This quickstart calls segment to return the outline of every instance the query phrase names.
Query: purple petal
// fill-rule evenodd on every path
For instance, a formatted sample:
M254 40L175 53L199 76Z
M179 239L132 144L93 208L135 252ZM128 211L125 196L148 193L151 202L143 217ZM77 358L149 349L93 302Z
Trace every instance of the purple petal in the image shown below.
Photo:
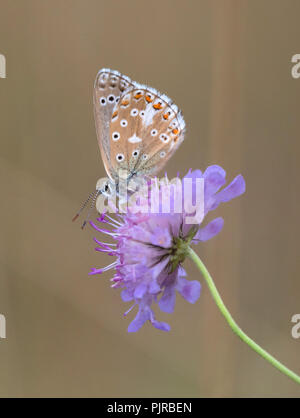
M242 175L238 175L229 185L218 194L218 199L222 202L226 202L236 197L237 197L245 192L245 181Z
M169 248L170 247L172 242L172 238L168 229L162 229L160 225L159 227L154 228L153 233L152 231L151 243L154 245L165 248Z
M225 183L226 181L226 174L225 170L221 167L217 165L213 165L208 167L205 171L203 175L205 183L204 182L205 191L205 195L206 199L217 192Z
M170 326L169 324L164 322L160 322L154 319L152 321L151 319L151 324L158 329L164 331L168 332L169 330L170 332Z
M224 223L224 219L220 217L215 219L209 223L204 227L198 230L198 231L193 240L193 242L198 241L206 241L212 238L220 232L223 227Z
M215 196L215 200L213 204L210 206L210 210L213 210L217 208L217 207L220 203L229 201L234 198L237 197L245 192L245 181L242 175L238 175L230 184Z
M202 172L200 171L202 170L197 169L193 171L190 169L188 173L183 177L186 178L202 178L203 176Z
M161 289L156 280L157 279L152 279L152 280L149 285L149 293L151 294L155 294L159 293Z
M121 293L121 297L124 302L127 302L133 300L133 298L132 291L127 290L129 289L124 289Z
M147 285L144 283L140 283L142 284L139 284L136 288L134 292L134 297L137 298L142 298L145 294L147 290Z
M175 286L172 284L170 285L165 287L164 292L158 303L158 304L160 308L163 312L172 313L174 310L176 298Z
M150 321L153 326L160 330L168 332L169 330L170 332L170 328L169 324L168 324L164 322L160 322L155 319L154 313L150 308Z
M160 274L161 274L168 263L168 258L165 258L164 260L157 264L152 268L152 275L153 279L157 279Z
M200 295L201 289L201 284L197 281L189 281L183 278L184 277L180 277L179 276L178 281L176 288L183 298L185 299L190 303L195 303L198 299Z
M140 309L134 320L129 324L128 328L128 332L136 332L143 326L146 321L150 319L150 313L148 309L144 310L145 309Z

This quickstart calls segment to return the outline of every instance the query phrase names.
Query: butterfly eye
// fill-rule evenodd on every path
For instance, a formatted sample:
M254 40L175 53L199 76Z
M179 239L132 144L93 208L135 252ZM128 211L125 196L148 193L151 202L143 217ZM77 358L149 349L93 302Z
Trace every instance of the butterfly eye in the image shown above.
M107 105L106 104L106 98L105 97L101 97L100 100L100 104L103 106Z
M112 103L115 101L115 96L114 95L110 95L109 97L108 95L108 100L111 104Z
M122 127L126 127L128 124L127 120L126 119L122 119L120 123L120 124Z
M170 139L168 135L164 134L161 134L159 138L160 138L161 141L167 143L169 140Z
M130 113L132 117L133 115L133 117L137 116L138 112L139 111L135 108L133 109L132 109Z
M114 141L118 141L120 139L120 135L119 132L114 132L112 135L113 142Z
M111 193L111 189L109 185L110 184L106 184L104 188L104 191L107 193Z
M124 156L123 154L117 154L116 157L117 161L119 162L123 161L125 157Z
M158 132L156 129L153 129L151 132L151 136L156 136Z
M160 153L160 157L163 158L165 157L166 153L167 152L163 151L161 152Z
M132 154L132 156L136 158L139 154L139 151L138 150L134 150Z

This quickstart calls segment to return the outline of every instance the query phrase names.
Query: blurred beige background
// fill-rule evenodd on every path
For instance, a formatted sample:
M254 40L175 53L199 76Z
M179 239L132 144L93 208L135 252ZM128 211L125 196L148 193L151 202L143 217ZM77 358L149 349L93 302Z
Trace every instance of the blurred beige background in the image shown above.
M0 311L7 318L7 340L0 340L0 396L142 397L289 396L300 397L299 387L269 365L235 337L221 316L205 285L199 302L193 306L178 298L175 312L172 316L160 313L159 317L171 323L170 334L160 332L148 325L136 334L127 334L127 327L133 315L125 319L121 316L128 306L121 301L119 292L110 288L110 274L89 278L87 274L91 267L105 265L112 260L94 252L93 232L89 227L82 233L79 223L71 224L71 218L104 171L97 145L92 110L92 88L96 72L103 67L117 69L138 81L147 83L169 94L183 110L188 128L186 141L167 166L169 176L216 163L227 169L229 179L241 172L246 179L247 191L244 196L218 209L216 214L225 217L225 228L219 236L195 249L207 265L228 307L241 327L259 343L296 372L300 372L300 341L291 337L291 316L300 312L299 247L300 224L299 219L299 113L300 81L291 77L291 56L300 52L299 1L256 0L180 1L176 0L154 1L131 0L114 2L98 0L0 0L0 52L7 58L7 79L0 79L1 176ZM200 276L188 261L186 265L190 279Z

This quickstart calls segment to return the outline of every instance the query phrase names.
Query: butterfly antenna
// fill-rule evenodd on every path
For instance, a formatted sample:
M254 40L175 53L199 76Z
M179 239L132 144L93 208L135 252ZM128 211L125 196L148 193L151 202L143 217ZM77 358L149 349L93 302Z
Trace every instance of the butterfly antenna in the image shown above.
M88 203L90 199L96 192L97 191L94 191L90 193L88 197L83 203L75 216L73 217L72 222L73 222L77 219L84 208L85 208Z
M91 212L94 206L96 199L98 196L100 192L100 190L96 190L96 192L94 192L94 195L91 202L90 208L87 214L87 216L83 223L81 227L81 229L84 229L91 214Z

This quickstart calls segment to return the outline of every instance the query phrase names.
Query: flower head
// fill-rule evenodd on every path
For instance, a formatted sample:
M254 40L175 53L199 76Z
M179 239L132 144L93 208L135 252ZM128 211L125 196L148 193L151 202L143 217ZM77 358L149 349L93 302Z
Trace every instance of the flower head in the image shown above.
M163 203L166 196L171 197L171 208L170 213L164 213L161 206L156 213L137 212L129 210L123 214L118 213L115 220L107 214L102 214L98 220L101 224L110 225L109 229L91 223L96 230L111 237L116 243L105 243L95 239L98 246L96 250L116 257L116 261L102 269L93 269L89 274L99 274L111 269L115 270L112 287L122 289L121 296L124 302L132 302L132 307L124 314L127 315L136 305L138 308L137 315L127 328L129 332L138 331L146 321L150 321L153 326L161 330L169 331L170 327L167 323L157 321L152 310L152 304L157 303L161 311L169 313L173 312L175 306L176 292L190 303L195 303L200 296L201 284L197 281L188 281L182 265L188 253L189 245L208 240L220 232L224 223L222 218L216 218L202 228L202 219L196 224L190 224L187 220L190 213L186 212L186 207L192 207L194 200L194 186L199 178L204 180L203 199L203 215L217 208L220 203L228 201L242 194L245 190L245 183L243 178L240 174L226 187L220 190L225 184L226 172L220 167L215 165L207 168L203 174L200 170L190 171L183 179L191 179L192 187L188 193L184 193L185 204L179 214L174 209L177 200L182 199L184 183L171 188L167 183L155 191L157 200Z

